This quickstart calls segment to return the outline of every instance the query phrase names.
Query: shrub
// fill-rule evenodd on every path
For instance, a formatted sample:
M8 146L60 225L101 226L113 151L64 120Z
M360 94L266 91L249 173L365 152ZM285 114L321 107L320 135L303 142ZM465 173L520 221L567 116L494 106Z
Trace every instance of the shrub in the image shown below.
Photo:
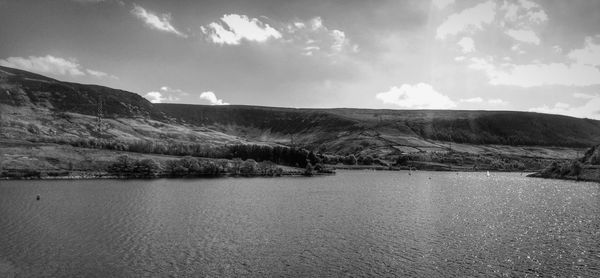
M355 165L357 164L357 160L355 156L352 154L349 155L344 158L344 162L343 163L347 165Z

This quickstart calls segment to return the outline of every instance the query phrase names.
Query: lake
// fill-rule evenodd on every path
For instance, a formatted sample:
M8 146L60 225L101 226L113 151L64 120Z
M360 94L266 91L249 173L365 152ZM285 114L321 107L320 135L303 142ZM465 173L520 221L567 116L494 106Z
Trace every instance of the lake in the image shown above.
M417 276L421 277L458 276L600 276L600 184L528 178L518 173L492 173L489 178L483 173L419 172L409 175L406 171L340 171L334 176L310 177L129 180L0 181L0 277L52 277L199 276Z

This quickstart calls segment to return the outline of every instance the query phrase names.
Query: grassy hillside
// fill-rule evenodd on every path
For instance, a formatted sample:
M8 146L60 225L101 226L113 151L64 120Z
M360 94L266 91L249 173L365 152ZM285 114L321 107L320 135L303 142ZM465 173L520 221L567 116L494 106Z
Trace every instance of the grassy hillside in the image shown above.
M165 115L157 109L148 101L138 94L96 85L87 85L60 81L25 71L0 66L0 103L18 107L23 106L33 106L49 108L54 112L69 112L95 116L98 112L99 102L102 102L102 111L105 116L113 118L126 117L141 117L159 120L166 120Z
M390 141L399 145L429 144L428 140L473 144L525 145L573 147L588 147L600 142L600 121L557 115L523 112L501 111L414 110L333 109L300 109L242 106L214 106L171 104L160 104L156 106L169 115L188 123L199 125L211 125L225 130L229 127L254 128L281 135L288 134L291 139L295 134L302 139L301 143L312 145L319 145L333 138L346 137L350 135L363 135L379 141ZM321 133L317 138L306 137L306 133ZM406 138L415 138L412 143L406 142ZM349 136L348 140L356 140L358 136ZM324 135L326 140L320 140Z
M502 111L408 110L339 109L301 109L236 105L220 106L174 104L152 104L137 94L105 87L64 82L17 69L0 67L0 139L42 143L54 143L101 148L108 145L122 151L119 143L136 142L153 145L193 144L211 148L237 144L280 145L301 147L318 152L341 156L355 155L359 163L376 159L384 165L392 165L402 157L407 158L411 165L430 162L452 164L466 168L483 166L492 169L508 169L537 167L549 160L574 158L579 149L600 143L600 121L537 113ZM100 106L102 111L101 124L96 120Z
M523 112L495 111L406 110L340 109L297 109L232 105L228 106L217 106L170 104L156 104L160 110L183 123L207 127L225 133L257 141L299 145L323 152L342 154L368 155L387 158L403 153L459 151L474 154L495 153L528 156L551 156L563 158L573 158L576 152L568 149L587 147L600 142L600 121L556 115Z

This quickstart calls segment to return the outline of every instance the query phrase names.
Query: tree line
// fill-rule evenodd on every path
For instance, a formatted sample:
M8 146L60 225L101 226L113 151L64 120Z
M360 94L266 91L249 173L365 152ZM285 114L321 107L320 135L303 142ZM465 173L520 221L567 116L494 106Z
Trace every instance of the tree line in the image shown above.
M257 162L268 161L278 164L302 168L306 168L309 163L314 166L321 164L336 164L340 163L348 165L360 164L365 165L379 164L384 165L385 163L370 156L360 156L357 158L354 154L344 155L339 155L325 154L307 150L303 148L296 147L247 144L237 144L216 146L207 144L179 142L171 142L144 140L121 141L104 139L90 138L75 138L53 137L40 136L29 140L36 142L44 142L70 145L76 147L102 149L150 154L159 154L164 155L230 159L239 158L243 160L252 159Z
M140 159L140 160L132 158L126 155L121 155L107 167L107 172L118 177L133 178L179 177L206 177L226 175L249 176L282 176L283 170L275 165L273 162L267 161L258 162L253 159L248 159L244 160L237 158L231 160L221 159L196 158L187 156L180 159L168 160L162 163L150 158Z

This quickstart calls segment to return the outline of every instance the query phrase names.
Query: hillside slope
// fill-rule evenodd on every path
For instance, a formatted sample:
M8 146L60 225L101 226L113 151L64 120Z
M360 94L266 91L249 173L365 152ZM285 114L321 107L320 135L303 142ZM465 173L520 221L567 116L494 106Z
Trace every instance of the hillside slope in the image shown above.
M475 155L492 153L502 155L551 158L573 158L578 149L600 143L600 121L555 115L524 112L496 111L414 110L334 109L301 109L236 105L220 106L174 104L153 104L135 93L99 86L64 82L17 69L0 67L0 138L34 140L41 138L60 139L97 139L117 141L147 141L203 144L213 146L242 143L297 146L333 154L365 156L369 155L392 161L401 154L443 152L453 151ZM100 125L96 117L101 106L102 120Z
M62 141L83 140L148 141L165 141L177 143L185 143L190 142L217 145L237 143L244 143L244 139L205 128L181 125L171 122L166 115L151 103L137 94L95 85L88 85L64 82L20 70L0 66L0 138L28 140ZM97 119L99 108L102 112L101 123Z
M326 152L343 153L386 155L402 152L406 153L428 151L446 151L450 149L477 153L489 151L486 146L499 145L509 149L519 146L536 146L570 148L578 148L587 147L600 142L600 121L556 115L522 112L498 111L411 110L337 109L303 109L245 106L240 105L218 106L171 104L155 104L160 110L182 122L198 126L202 126L254 140L296 144Z
M21 70L0 66L0 103L15 106L26 106L31 105L49 108L54 112L69 112L96 116L98 111L99 102L102 102L102 111L105 116L114 118L121 117L141 117L159 120L164 120L166 116L145 99L137 94L129 92L96 85L91 85L63 82L40 75Z

